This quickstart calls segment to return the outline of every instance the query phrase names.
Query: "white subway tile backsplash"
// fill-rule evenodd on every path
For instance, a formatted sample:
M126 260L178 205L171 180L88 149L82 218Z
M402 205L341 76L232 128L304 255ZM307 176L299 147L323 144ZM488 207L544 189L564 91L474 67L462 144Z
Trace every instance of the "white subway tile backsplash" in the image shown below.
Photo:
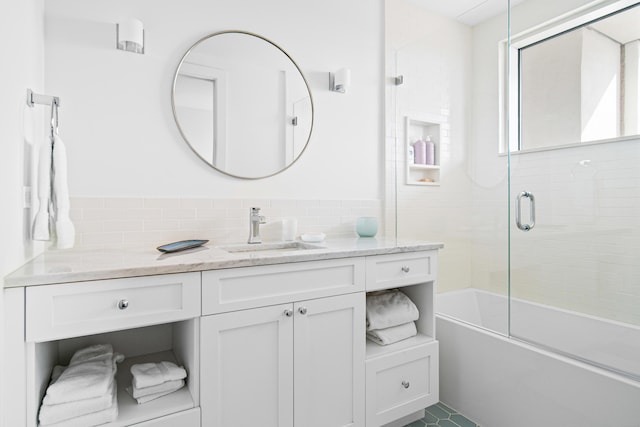
M105 202L103 198L79 197L73 198L73 204L72 206L76 209L105 209Z
M377 216L379 220L379 235L384 235L382 204L379 200L365 200L345 201L339 200L229 199L187 198L82 198L71 199L73 219L77 232L76 247L130 246L148 246L153 248L167 242L188 239L208 239L214 243L223 244L244 242L248 236L249 207L260 206L267 222L260 230L265 241L279 240L281 235L281 221L285 216L298 219L298 234L311 231L321 231L332 237L355 237L354 224L357 216Z
M140 198L107 198L103 200L105 204L104 207L106 209L113 209L140 208L144 208L144 200Z
M180 199L179 207L184 208L207 209L213 209L213 200L211 199L184 198L186 199Z
M239 199L213 199L213 207L216 208L242 208L243 206L243 201Z
M196 209L171 208L167 208L162 210L162 218L166 220L175 219L179 220L196 219Z
M181 200L172 198L145 198L143 201L144 208L159 208L163 209L181 207Z

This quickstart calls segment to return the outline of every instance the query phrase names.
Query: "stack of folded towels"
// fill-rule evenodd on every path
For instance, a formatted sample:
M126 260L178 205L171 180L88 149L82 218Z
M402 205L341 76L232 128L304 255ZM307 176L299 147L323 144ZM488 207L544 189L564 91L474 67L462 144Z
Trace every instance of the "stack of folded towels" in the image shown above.
M148 402L176 391L184 386L187 374L184 368L168 361L163 361L156 363L150 363L136 364L132 365L130 370L133 377L132 381L132 385L126 388L127 392L140 404Z
M398 290L385 291L368 293L366 299L367 338L381 345L388 345L408 338L417 335L417 330L414 322L419 318L419 313L417 307L405 294Z
M115 421L118 415L117 396L115 374L117 369L116 364L123 360L125 356L113 352L112 346L108 344L100 344L81 349L74 353L67 367L57 366L53 369L51 381L48 387L39 412L39 426L89 427Z

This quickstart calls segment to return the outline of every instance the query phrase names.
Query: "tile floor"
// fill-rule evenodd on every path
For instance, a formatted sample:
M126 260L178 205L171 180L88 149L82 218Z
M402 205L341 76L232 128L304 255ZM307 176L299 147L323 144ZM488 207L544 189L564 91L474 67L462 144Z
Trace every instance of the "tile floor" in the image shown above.
M479 425L460 414L454 410L441 403L438 403L425 409L425 417L410 424L404 427L480 427Z

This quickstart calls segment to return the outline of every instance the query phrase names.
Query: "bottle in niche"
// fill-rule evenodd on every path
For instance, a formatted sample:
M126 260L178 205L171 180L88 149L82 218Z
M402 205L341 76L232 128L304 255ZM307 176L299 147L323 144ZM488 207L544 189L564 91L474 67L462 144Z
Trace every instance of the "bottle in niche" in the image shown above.
M420 139L413 144L414 150L414 163L417 164L425 164L426 162L426 141Z
M427 136L425 142L424 140L425 148L425 161L424 163L428 165L435 165L435 143L432 141L431 136Z
M414 149L413 145L411 143L407 148L408 160L409 164L413 164L415 160Z

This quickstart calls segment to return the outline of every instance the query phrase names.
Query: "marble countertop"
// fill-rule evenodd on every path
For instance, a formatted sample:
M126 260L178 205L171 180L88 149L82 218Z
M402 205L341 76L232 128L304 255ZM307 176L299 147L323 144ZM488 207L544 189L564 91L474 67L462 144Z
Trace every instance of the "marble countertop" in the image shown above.
M154 248L75 249L69 250L50 250L40 255L4 278L4 288L119 278L220 269L340 258L421 251L444 248L443 243L418 241L400 241L393 239L361 238L329 240L316 244L317 248L300 250L276 251L229 252L223 249L234 245L215 246L210 244L197 248L169 254L162 254ZM271 243L265 242L265 247Z

